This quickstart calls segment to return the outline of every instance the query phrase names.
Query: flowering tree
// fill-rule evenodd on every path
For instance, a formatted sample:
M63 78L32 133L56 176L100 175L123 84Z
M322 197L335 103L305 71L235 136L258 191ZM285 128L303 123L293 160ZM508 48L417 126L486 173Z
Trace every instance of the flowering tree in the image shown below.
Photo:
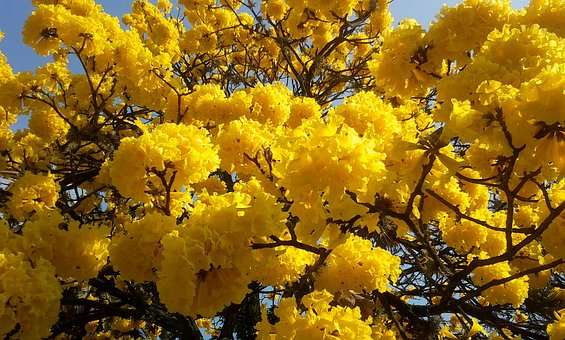
M392 27L387 0L268 0L261 3L247 0L134 1L122 24L91 0L32 0L35 7L23 29L23 41L51 61L31 72L14 73L2 55L0 59L0 212L0 335L6 339L73 338L159 338L372 339L481 338L504 339L565 338L565 179L565 2L561 0L532 0L524 10L515 10L507 0L466 0L454 7L444 7L427 30L411 19ZM29 117L27 127L15 132L11 127L19 116Z

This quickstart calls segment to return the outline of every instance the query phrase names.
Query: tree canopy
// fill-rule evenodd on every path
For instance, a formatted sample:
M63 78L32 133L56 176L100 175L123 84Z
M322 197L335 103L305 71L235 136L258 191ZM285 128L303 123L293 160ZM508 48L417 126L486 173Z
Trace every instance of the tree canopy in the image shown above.
M524 9L514 9L509 0L465 0L453 7L444 6L428 28L409 18L393 27L388 0L156 0L133 0L130 12L120 20L108 14L93 0L35 0L22 33L24 42L50 61L30 72L14 72L4 55L0 54L0 333L4 339L100 339L121 338L202 339L565 339L565 0L532 0ZM13 129L14 122L27 119L24 129Z

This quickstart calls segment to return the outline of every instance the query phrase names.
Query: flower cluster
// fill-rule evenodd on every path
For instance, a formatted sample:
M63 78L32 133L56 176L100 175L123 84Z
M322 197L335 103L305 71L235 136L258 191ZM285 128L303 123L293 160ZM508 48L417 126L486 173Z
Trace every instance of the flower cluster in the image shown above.
M34 8L22 29L23 42L49 61L29 72L16 72L0 52L0 338L125 338L141 335L152 338L196 338L201 330L213 337L304 339L348 339L445 338L533 338L541 336L563 339L562 286L565 256L565 6L564 0L532 0L523 9L515 9L509 0L462 0L455 6L444 6L429 26L408 17L393 27L388 0L266 0L258 2L234 0L134 0L121 22L93 0L32 0Z

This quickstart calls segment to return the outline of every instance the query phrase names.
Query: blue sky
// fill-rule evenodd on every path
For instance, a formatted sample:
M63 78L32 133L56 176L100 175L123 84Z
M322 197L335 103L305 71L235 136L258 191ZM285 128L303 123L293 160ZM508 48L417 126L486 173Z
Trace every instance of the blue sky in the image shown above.
M21 32L24 22L32 10L31 0L0 0L1 5L0 12L0 31L5 32L5 38L0 44L0 48L7 56L10 63L16 71L32 70L35 66L45 63L46 59L38 56L28 47L21 42ZM391 4L391 9L396 23L401 19L407 17L411 17L426 25L432 20L443 4L453 5L459 2L458 0L393 0ZM107 12L121 17L122 14L128 11L131 0L98 0L98 3L102 4ZM513 0L514 7L521 7L527 4L528 0Z

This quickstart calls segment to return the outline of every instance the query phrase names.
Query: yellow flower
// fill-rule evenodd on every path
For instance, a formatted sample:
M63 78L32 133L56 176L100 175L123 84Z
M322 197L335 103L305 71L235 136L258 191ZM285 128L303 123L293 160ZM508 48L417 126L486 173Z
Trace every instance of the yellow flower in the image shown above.
M163 236L174 229L176 225L175 218L156 213L146 215L142 219L124 224L124 233L113 236L109 250L110 260L115 269L119 271L122 278L128 280L134 280L140 282L155 280L158 267L161 257L161 246L160 241Z
M37 214L32 221L26 223L23 228L22 250L33 259L43 258L49 260L54 266L58 275L67 278L74 278L78 280L84 280L94 277L107 262L109 240L107 238L109 231L106 227L84 225L79 227L77 222L68 222L56 211Z
M47 337L50 333L50 328L58 319L60 300L62 296L62 289L56 277L54 267L46 260L41 258L32 262L23 253L12 253L3 248L0 252L0 295L3 302L0 306L0 335L4 336L8 334L23 339L35 339Z
M272 339L271 335L274 334L274 338L301 339L328 339L335 338L352 340L355 339L372 339L373 330L370 325L371 318L365 321L361 320L361 313L358 307L352 309L347 307L335 306L330 305L333 299L333 295L324 290L322 291L315 291L305 296L302 300L306 309L306 313L300 313L297 308L294 299L290 298L283 299L276 310L280 320L278 323L270 327L265 317L258 326L259 333L258 335L259 339ZM386 338L394 340L394 336Z
M316 278L315 285L317 289L326 289L334 293L341 291L353 290L358 292L378 290L380 292L384 292L389 290L389 280L394 283L400 274L400 259L381 248L374 248L369 240L365 240L355 236L351 236L342 244L337 246L331 253L326 262L326 266L322 268Z
M54 207L59 195L60 186L56 183L53 175L40 175L26 172L23 176L17 179L9 188L11 195L10 199L7 204L7 211L13 216L18 219L23 219L35 212L40 212L50 208Z
M166 173L166 182L172 182L170 190L175 191L180 191L182 187L205 180L211 172L217 168L220 162L216 148L212 145L207 132L192 125L167 123L160 125L138 138L128 137L123 139L110 166L110 174L113 184L124 195L132 197L140 201L146 201L150 198L145 192L156 186L162 193L165 188L158 173Z
M486 301L493 305L510 303L516 307L520 306L524 301L528 295L528 288L529 288L527 275L502 284L496 285L483 291L481 295L485 297ZM510 276L512 272L508 262L501 262L496 264L480 267L474 270L472 276L473 283L480 287L494 280L504 279Z
M551 340L556 340L561 339L565 337L565 317L564 319L563 315L565 312L565 310L558 311L560 312L555 313L556 321L555 321L547 326L547 331Z

